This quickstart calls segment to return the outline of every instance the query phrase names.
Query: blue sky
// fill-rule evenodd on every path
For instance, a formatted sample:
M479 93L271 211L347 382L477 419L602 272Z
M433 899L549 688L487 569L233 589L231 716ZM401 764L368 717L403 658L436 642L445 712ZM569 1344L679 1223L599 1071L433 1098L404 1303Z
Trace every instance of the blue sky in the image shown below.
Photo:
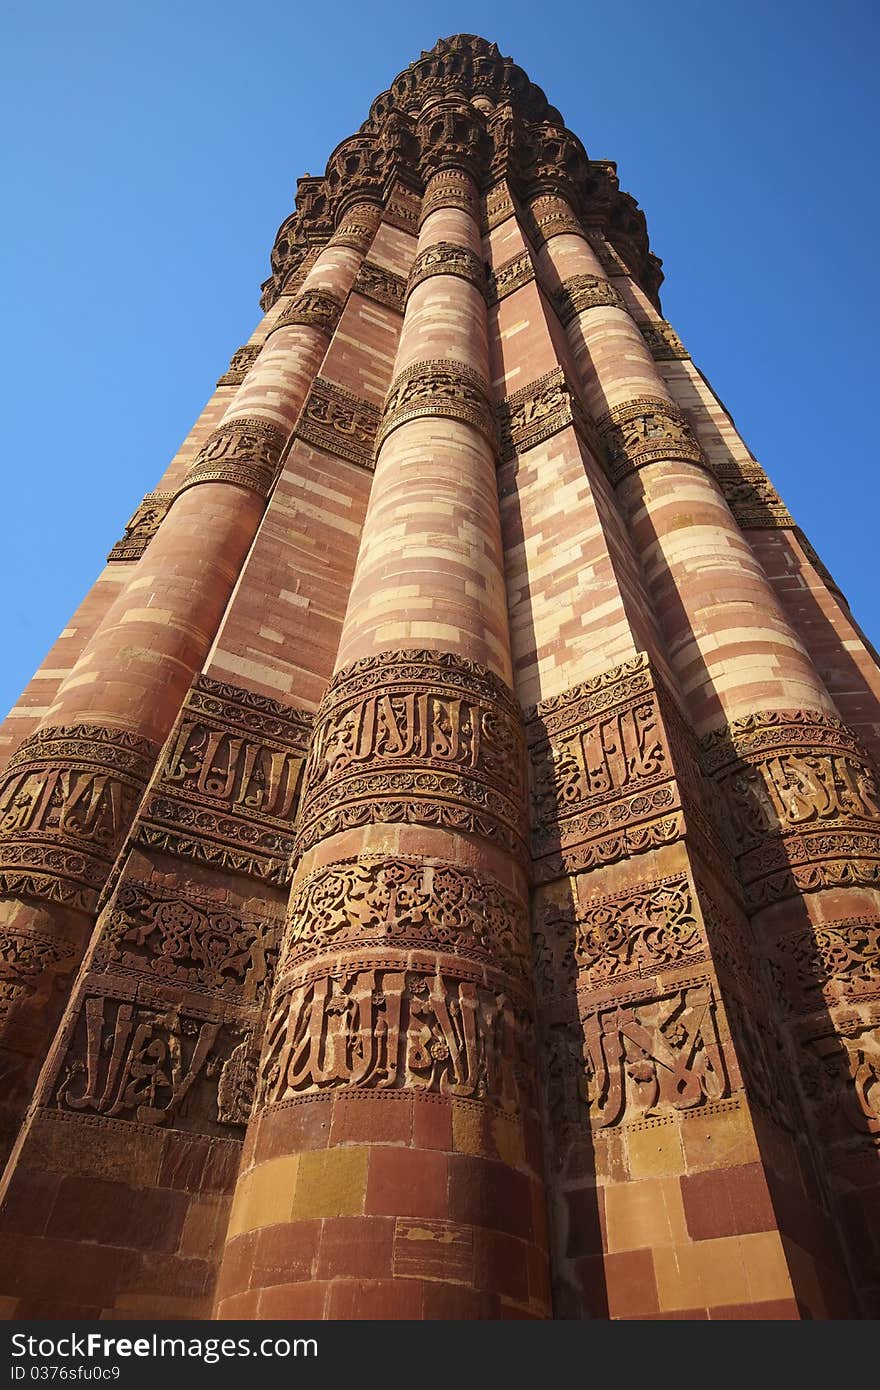
M867 0L834 4L632 0L625 6L594 0L548 6L511 0L504 4L248 3L45 2L8 8L0 32L0 103L4 128L2 249L4 430L3 544L0 548L0 716L12 704L97 573L135 505L154 485L235 349L252 332L275 229L291 209L297 176L320 173L332 148L363 121L372 98L438 37L465 30L493 39L541 85L593 157L616 159L621 183L646 210L653 249L664 259L663 307L846 594L869 637L880 644L880 594L875 578L878 488L876 465L877 191L868 154L878 134L875 64L880 8Z

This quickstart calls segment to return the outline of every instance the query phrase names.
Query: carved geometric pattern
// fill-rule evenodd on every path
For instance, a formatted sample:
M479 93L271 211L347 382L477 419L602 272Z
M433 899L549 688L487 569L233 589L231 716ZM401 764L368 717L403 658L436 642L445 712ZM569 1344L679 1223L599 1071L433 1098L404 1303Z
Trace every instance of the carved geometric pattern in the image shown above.
M399 373L392 382L385 404L383 420L376 442L377 455L383 442L393 430L408 421L425 417L443 417L466 422L481 432L494 449L496 444L495 418L489 398L487 385L480 374L468 367L448 359L421 361Z
M755 908L794 894L847 884L880 885L880 788L869 760L855 736L837 719L816 711L774 710L746 716L702 739L704 766L718 785L721 800L717 817L736 856L748 903Z
M314 328L328 335L332 335L341 316L344 305L334 294L327 290L301 290L283 310L270 329L270 335L279 329L295 325L302 325Z
M237 349L231 359L228 369L217 381L216 386L238 385L243 382L250 368L258 356L262 348L261 344L248 344Z
M614 486L631 472L657 461L680 461L707 466L702 450L684 414L674 405L660 397L640 397L613 408L597 421L597 427L606 444L608 477Z
M600 234L587 230L587 240L607 274L614 276L629 276L629 271L627 266L616 249L605 237Z
M260 1003L271 984L278 945L279 923L202 895L190 885L175 891L125 878L118 888L111 905L101 920L101 935L91 963L93 968L101 968L115 975L124 974L148 975L154 981L217 997L253 1004Z
M10 929L0 926L0 1026L4 1025L12 1012L23 1000L37 994L45 977L57 971L66 973L74 964L78 953L75 945L58 937L36 932Z
M296 431L297 437L371 471L374 467L374 453L375 441L381 418L381 410L370 402L321 377L316 377L301 412Z
M545 993L552 992L554 980L576 977L578 994L631 977L652 977L674 966L691 965L709 960L709 949L686 874L681 874L646 883L616 895L590 899L581 906L545 904L537 932L538 965Z
M137 821L136 842L161 851L226 868L240 874L281 884L287 881L303 764L311 725L310 713L200 675L187 695L179 722L168 744L165 762Z
M292 896L284 945L287 971L322 952L362 951L374 947L403 950L432 949L474 960L522 979L528 969L528 915L523 902L491 878L438 859L362 855L321 868L297 884Z
M383 214L383 222L390 226L413 235L417 235L419 224L419 217L420 199L406 190L396 190L387 201Z
M172 492L153 492L146 495L126 525L124 535L113 547L107 556L108 562L133 561L140 559L164 518L174 497Z
M561 199L555 195L547 195L534 198L524 216L525 227L534 246L539 249L553 236L563 233L584 236L583 228L575 212Z
M487 302L490 306L502 300L526 284L535 280L535 272L531 256L527 250L489 273L487 287Z
M479 201L475 191L473 181L469 175L456 169L448 168L432 176L430 189L422 202L419 220L420 227L430 214L443 207L453 207L469 213L476 219L479 214Z
M538 880L616 860L679 838L683 832L681 796L675 780L665 721L676 716L661 707L647 657L643 654L527 711L526 728L532 775L532 848Z
M287 432L276 424L259 417L240 417L222 423L208 438L181 483L178 494L199 483L224 482L248 488L264 498L269 496L277 476L282 450L287 439Z
M742 462L736 461L715 467L715 473L734 518L743 529L790 528L794 526L793 519L761 466L755 462Z
M501 182L487 193L484 200L485 208L484 216L482 220L482 228L484 232L491 231L516 213L515 205L508 186L505 182Z
M379 223L380 211L377 207L373 219L346 217L333 234L330 241L331 246L346 246L365 254L369 250Z
M660 361L688 359L689 354L673 328L666 320L652 321L637 321L637 325L655 360Z
M405 279L384 267L365 259L360 267L353 286L354 291L377 302L402 312L406 295L406 283Z
M434 276L451 275L465 280L472 284L485 298L487 294L485 270L481 259L469 248L446 241L437 241L418 254L412 265L407 282L407 296L422 282Z
M360 660L336 674L318 709L306 771L297 840L301 852L338 830L379 822L405 822L452 827L492 840L521 854L524 850L524 747L521 710L504 683L488 669L449 653L416 650L385 653Z
M10 760L0 785L0 891L56 901L86 911L93 911L154 765L158 750L152 742L117 729L85 724L40 730L25 740Z
M836 1005L880 999L880 915L873 917L859 917L802 927L777 939L771 948L769 966L784 1007L796 1013L808 1013Z
M626 306L618 291L607 280L591 275L576 275L566 280L553 292L552 299L563 326L567 326L582 312L597 307L612 307L625 310Z
M535 447L572 424L582 439L597 457L602 457L603 446L580 404L575 391L559 367L507 397L496 409L500 434L500 459L506 461Z

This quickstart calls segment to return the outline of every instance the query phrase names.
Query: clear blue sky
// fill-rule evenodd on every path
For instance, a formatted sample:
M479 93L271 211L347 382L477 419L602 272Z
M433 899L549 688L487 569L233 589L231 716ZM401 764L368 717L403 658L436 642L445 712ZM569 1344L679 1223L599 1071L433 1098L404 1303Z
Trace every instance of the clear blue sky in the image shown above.
M0 716L11 705L93 579L130 513L160 475L235 349L252 332L275 229L291 209L297 176L320 173L332 148L360 125L374 96L438 37L465 30L494 40L540 84L593 156L617 160L621 183L645 208L653 249L664 259L663 307L844 590L868 635L880 644L877 550L877 191L870 156L878 136L876 63L880 8L869 0L818 4L805 0L707 0L500 4L324 3L92 0L8 6L0 32L4 210L2 220L4 442L3 543L0 547Z

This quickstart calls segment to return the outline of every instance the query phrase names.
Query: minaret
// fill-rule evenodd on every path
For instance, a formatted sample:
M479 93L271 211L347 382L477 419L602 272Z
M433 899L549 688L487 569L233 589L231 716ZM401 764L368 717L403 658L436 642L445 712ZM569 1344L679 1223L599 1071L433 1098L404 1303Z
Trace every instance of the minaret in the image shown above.
M593 160L521 69L482 39L461 34L424 53L376 99L361 130L333 151L323 177L300 179L295 212L278 231L258 329L235 356L179 453L111 551L105 570L1 731L7 765L0 784L0 960L5 1174L0 1189L0 1297L9 1317L425 1318L853 1318L878 1315L880 1076L880 797L876 769L880 669L841 594L659 307L660 270L640 211L607 160Z

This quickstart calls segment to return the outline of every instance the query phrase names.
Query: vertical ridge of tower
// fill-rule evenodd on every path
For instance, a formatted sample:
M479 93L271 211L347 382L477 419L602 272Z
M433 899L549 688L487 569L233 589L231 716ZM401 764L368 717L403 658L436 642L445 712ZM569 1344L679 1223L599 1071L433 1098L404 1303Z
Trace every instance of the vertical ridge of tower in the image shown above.
M317 178L305 177L274 242L260 325L235 355L181 450L128 523L100 578L2 729L8 760L0 785L0 1043L5 1071L0 1232L3 1306L10 1317L730 1318L874 1316L880 1252L876 1203L880 1094L880 795L876 774L880 672L840 593L659 307L660 271L641 212L606 160L593 160L524 71L479 36L454 35L401 72Z

